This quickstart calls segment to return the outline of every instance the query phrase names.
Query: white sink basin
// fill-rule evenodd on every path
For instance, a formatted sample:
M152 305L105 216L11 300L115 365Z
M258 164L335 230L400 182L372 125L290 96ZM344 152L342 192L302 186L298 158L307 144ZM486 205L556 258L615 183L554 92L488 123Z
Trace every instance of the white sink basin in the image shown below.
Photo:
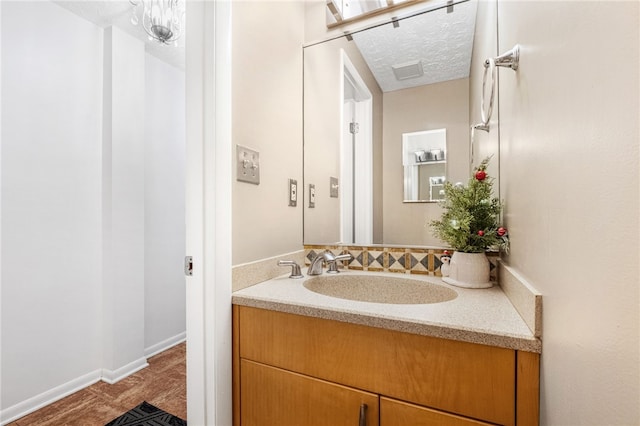
M445 302L455 299L458 295L456 291L441 285L401 277L341 274L332 275L322 275L311 278L303 283L304 287L313 292L328 296L349 300L380 303L401 304L428 304Z

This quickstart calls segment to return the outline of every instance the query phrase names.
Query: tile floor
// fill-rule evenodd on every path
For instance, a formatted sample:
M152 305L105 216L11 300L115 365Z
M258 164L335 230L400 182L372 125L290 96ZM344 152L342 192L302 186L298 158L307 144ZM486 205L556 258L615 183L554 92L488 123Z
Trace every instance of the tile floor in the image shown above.
M8 424L8 426L102 426L145 400L153 405L186 420L186 344L183 343L150 358L148 367L112 385L100 382L62 399L50 405Z

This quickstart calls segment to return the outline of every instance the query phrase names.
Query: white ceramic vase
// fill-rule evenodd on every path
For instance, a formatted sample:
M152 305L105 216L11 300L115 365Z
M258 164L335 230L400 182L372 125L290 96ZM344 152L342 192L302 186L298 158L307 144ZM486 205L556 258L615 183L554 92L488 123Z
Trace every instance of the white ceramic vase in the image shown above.
M489 279L490 269L489 261L485 253L465 253L456 251L451 258L449 265L449 276L441 278L445 282L455 286L467 288L488 288L493 286Z

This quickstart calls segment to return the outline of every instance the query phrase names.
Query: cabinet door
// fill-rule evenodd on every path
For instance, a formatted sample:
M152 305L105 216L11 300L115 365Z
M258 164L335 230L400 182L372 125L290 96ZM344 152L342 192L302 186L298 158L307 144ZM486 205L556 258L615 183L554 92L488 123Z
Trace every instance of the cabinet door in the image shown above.
M238 326L238 353L242 358L385 396L496 424L513 426L515 422L516 355L514 350L413 334L336 321L240 306Z
M380 426L405 426L409 425L414 426L490 426L490 424L454 415L391 399L380 397Z
M240 364L241 387L240 420L242 426L358 426L363 424L367 426L378 426L378 395L360 391L243 359ZM359 422L363 404L367 405L364 411L365 423Z

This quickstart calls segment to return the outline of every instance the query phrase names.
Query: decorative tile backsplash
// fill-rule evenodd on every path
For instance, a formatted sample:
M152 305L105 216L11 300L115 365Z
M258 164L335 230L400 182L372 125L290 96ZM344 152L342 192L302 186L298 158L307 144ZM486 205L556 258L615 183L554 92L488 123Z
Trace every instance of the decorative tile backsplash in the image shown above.
M345 268L355 270L417 274L441 276L440 267L443 263L439 260L444 251L443 249L411 248L375 246L305 245L305 262L308 266L311 261L319 253L325 250L329 250L335 255L350 253L352 256L351 260L342 262ZM491 281L497 282L497 262L500 255L496 252L491 252L487 254L490 264L490 277Z

